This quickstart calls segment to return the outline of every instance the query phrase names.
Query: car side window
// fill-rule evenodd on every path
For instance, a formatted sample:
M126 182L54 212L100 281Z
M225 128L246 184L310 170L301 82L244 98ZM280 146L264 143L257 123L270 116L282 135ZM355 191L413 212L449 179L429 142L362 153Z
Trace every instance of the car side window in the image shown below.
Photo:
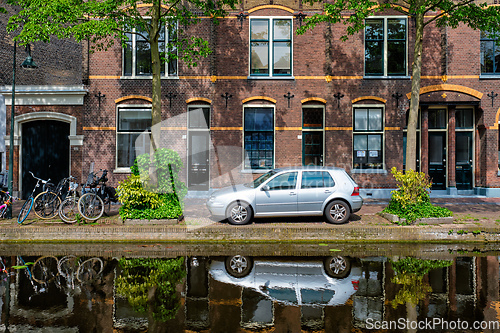
M302 176L301 188L304 189L310 188L314 188L333 187L335 184L329 172L321 171L303 171Z
M269 190L287 190L294 189L296 188L297 176L298 172L287 172L289 173L284 173L277 176L271 180L267 183L267 186L269 186Z

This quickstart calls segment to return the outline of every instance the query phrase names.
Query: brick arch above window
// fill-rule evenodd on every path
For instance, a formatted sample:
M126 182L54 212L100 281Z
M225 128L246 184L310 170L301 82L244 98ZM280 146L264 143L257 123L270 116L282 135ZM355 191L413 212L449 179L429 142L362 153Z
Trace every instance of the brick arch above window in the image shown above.
M365 100L375 101L382 102L380 103L386 104L387 100L380 97L372 96L361 96L363 97L359 97L352 100L351 103L353 104L357 103L361 101L367 101Z
M446 84L440 84L438 85L434 85L423 87L420 90L420 95L427 93L439 91L448 91L459 92L481 99L483 95L484 94L474 89L467 87L458 85ZM410 99L411 97L411 92L406 94L407 98Z
M274 104L276 104L277 101L274 99L269 97L263 96L252 96L254 97L249 97L245 99L242 100L242 104L244 104L255 101L266 101L270 102Z
M319 102L323 104L326 104L327 102L325 99L317 97L310 97L308 98L302 99L301 102L303 104L311 102Z
M489 128L492 129L499 129L500 127L500 107L497 111L495 118L495 123Z
M208 99L209 98L199 97L194 97L186 100L186 104L197 103L205 103L212 104L212 100Z
M152 103L152 98L140 95L128 95L130 96L126 96L119 98L115 100L115 104L117 104L121 103L125 101L136 100L143 100Z
M286 11L292 13L296 12L295 11L294 9L281 5L259 5L248 10L249 15L250 14L256 11L266 9L278 9Z

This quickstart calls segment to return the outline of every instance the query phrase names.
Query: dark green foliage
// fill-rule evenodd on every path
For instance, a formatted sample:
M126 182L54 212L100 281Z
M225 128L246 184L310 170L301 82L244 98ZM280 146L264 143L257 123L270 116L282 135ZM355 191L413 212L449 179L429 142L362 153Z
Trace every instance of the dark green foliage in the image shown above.
M149 220L156 219L175 219L183 214L183 210L180 203L178 202L176 197L172 194L165 194L160 196L161 204L158 208L134 208L121 206L119 211L120 215L123 219L145 219Z
M131 169L133 174L119 184L117 191L119 199L122 204L120 208L120 216L124 219L169 219L176 218L182 215L183 209L182 199L187 193L187 188L184 182L180 181L178 173L183 167L183 164L178 153L172 150L164 148L160 148L154 153L152 161L150 154L144 154L137 157L135 162ZM154 172L156 181L151 180L150 172Z
M441 217L448 217L454 215L449 209L442 207L436 206L432 204L428 201L423 203L415 204L409 204L404 208L401 203L393 200L391 200L388 206L382 211L387 213L396 215L400 218L406 219L407 223L406 225L410 224L416 220L420 218Z
M394 270L397 274L414 274L418 276L423 276L431 271L435 269L452 266L453 262L449 260L427 260L410 257L406 257L395 261L391 261L391 264Z
M180 298L176 291L176 287L186 275L185 266L183 256L175 259L143 258L128 259L124 258L119 260L119 266L122 270L115 282L117 294L126 298L135 311L142 312L146 312L151 311L155 321L165 322L174 318L178 311L180 306ZM149 292L154 290L152 297L148 297Z

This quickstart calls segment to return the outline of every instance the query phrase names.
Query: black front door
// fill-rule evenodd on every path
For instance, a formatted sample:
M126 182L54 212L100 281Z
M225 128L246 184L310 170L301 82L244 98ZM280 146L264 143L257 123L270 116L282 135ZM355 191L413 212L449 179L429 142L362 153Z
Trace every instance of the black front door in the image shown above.
M22 195L24 199L30 194L36 182L29 172L33 172L38 177L44 179L51 179L51 182L56 183L63 178L69 176L69 162L70 144L69 140L70 128L70 124L65 122L46 120L48 121L35 121L22 124L22 167L21 171L22 185Z
M429 159L429 175L432 181L432 189L439 190L446 189L446 132L429 132L429 151L428 155Z
M188 162L188 186L189 190L205 191L209 189L209 153L210 133L207 131L188 131L188 138L189 151Z
M473 156L472 151L472 132L456 132L456 186L458 190L468 190L472 189L472 161Z

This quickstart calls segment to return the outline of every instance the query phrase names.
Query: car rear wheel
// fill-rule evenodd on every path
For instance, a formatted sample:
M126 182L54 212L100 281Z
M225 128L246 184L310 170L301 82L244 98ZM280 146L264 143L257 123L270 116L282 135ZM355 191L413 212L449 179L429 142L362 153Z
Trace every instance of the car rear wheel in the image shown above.
M253 262L252 258L250 257L239 255L234 255L236 256L227 257L225 261L225 267L228 274L232 276L237 278L241 278L247 276L250 272L252 268Z
M252 208L247 204L243 202L237 201L229 205L227 212L227 218L229 223L235 225L243 225L249 223L252 218Z
M339 256L332 256L324 259L324 268L327 275L333 278L343 278L347 277L350 273L351 265L349 257Z
M336 200L331 202L326 206L325 211L325 217L329 223L337 224L341 224L347 222L349 218L351 213L349 205L345 201Z

